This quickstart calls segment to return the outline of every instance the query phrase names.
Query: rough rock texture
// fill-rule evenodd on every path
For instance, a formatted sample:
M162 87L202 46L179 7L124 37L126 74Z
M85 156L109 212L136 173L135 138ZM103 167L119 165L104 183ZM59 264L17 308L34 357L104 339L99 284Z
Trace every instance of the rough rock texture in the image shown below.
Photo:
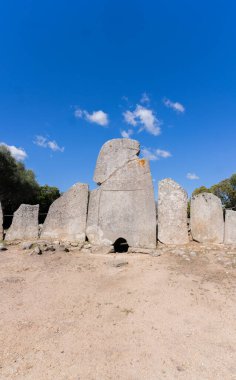
M223 213L221 201L218 197L213 194L209 193L202 193L192 197L191 202L191 216L190 220L191 230L193 240L203 243L222 243L224 236L224 226Z
M138 142L130 139L119 139L109 141L103 146L99 155L94 178L97 183L102 183L99 188L91 192L89 206L87 226L87 235L90 242L96 245L111 245L119 238L125 238L130 246L137 247L156 248L156 212L153 185L148 161L138 158L140 147Z
M3 214L1 205L1 201L0 204L0 240L4 239L3 238Z
M225 230L224 243L227 244L236 244L236 211L230 210L226 210L225 219Z
M53 203L50 207L49 211L43 226L40 238L45 239L54 239L74 241L85 241L85 235L87 214L88 200L88 186L89 185L85 184L78 183L73 186L59 198L53 202Z
M38 239L38 233L39 229L38 225L38 221L39 205L30 205L22 204L14 214L12 223L6 234L5 240L17 240Z
M189 241L187 223L187 206L188 198L187 194L183 188L177 183L171 179L167 178L159 182L158 191L158 240L165 244L187 244Z
M115 140L110 140L105 143L102 148L99 154L94 175L94 180L97 184L101 184L111 176L115 171L134 158L136 158L140 151L140 147L139 142L135 140L125 139L113 139Z

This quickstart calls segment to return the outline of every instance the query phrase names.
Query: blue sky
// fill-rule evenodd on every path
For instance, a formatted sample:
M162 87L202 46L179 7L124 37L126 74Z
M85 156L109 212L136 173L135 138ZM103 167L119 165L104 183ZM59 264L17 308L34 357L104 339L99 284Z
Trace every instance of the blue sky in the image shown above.
M236 28L235 23L236 1L142 0L97 1L77 0L57 1L9 0L0 2L0 142L12 147L12 151L18 159L24 159L25 165L34 170L40 183L58 186L63 192L76 182L85 182L94 188L92 179L98 152L105 141L127 135L140 141L143 154L151 158L151 167L155 188L159 179L171 177L182 185L189 193L201 185L209 186L229 176L236 171Z

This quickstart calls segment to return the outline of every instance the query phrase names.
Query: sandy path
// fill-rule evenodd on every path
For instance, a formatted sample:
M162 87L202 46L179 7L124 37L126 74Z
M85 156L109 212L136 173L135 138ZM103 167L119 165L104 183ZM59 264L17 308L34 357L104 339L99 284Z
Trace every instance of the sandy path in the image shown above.
M166 250L159 258L148 255L104 255L75 252L63 253L46 253L40 256L13 248L0 253L0 294L1 298L0 319L0 379L104 380L109 379L135 380L184 379L198 380L207 379L236 379L236 320L235 265L219 262L215 251L201 252L189 261ZM118 268L113 266L115 260L128 261L128 265ZM236 257L235 249L229 256Z

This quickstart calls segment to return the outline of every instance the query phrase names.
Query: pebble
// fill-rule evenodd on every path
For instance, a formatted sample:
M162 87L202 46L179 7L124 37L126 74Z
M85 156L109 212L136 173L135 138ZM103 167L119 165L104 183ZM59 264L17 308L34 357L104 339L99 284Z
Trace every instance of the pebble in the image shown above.
M0 251L6 251L7 250L6 246L2 243L0 243Z
M22 243L21 247L23 250L27 250L32 248L33 247L33 243L31 242L25 242L23 243Z

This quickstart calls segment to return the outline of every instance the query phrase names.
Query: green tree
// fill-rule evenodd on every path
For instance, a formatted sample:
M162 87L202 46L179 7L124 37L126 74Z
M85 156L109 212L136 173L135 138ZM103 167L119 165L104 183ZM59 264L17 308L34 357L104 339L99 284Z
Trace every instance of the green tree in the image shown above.
M192 196L197 195L204 192L209 192L207 193L211 192L210 189L206 188L205 186L201 186L201 187L195 189L193 193L192 192Z
M18 162L11 154L9 150L4 146L0 146L0 200L2 204L4 215L12 215L22 203L29 204L40 204L40 213L47 213L52 202L60 196L59 190L55 187L51 187L47 185L43 186L39 185L32 170L28 170L22 162ZM11 219L5 218L4 224L7 228L11 222ZM41 223L45 218L40 218Z
M226 208L231 208L236 209L236 174L233 174L230 178L223 180L207 189L205 186L198 187L200 188L195 189L192 195L196 195L201 193L204 192L210 192L214 194L220 198L222 202L223 207Z
M25 168L24 164L15 160L7 148L3 146L0 146L0 176L1 180L0 185L0 200L2 203L3 209L5 213L11 214L23 203L27 203L32 204L37 203L37 198L38 194L39 186L32 171Z
M46 185L42 186L41 186L38 193L38 202L40 205L40 215L41 213L39 220L42 224L45 219L47 213L50 206L56 199L60 197L60 192L58 188L57 187L53 187Z

